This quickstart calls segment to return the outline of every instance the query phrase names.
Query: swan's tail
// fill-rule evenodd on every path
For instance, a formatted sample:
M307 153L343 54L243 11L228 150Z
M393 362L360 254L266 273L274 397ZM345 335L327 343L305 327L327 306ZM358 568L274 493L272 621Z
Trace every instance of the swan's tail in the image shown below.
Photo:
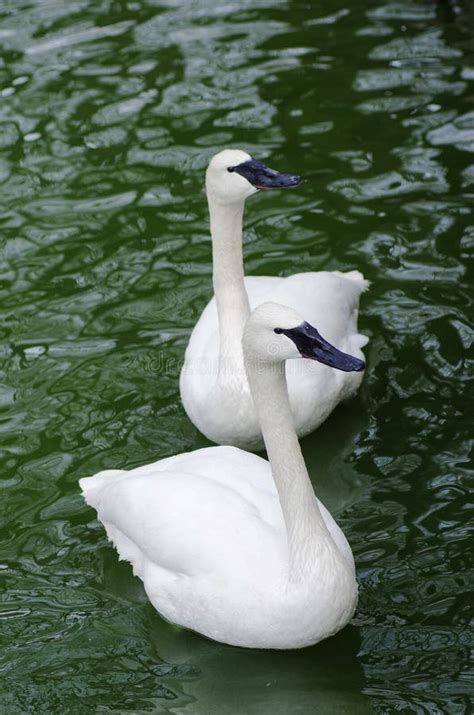
M87 504L95 509L98 513L98 518L102 523L106 531L108 539L112 542L119 554L119 560L125 560L130 562L133 567L133 573L143 579L144 563L144 557L137 545L118 527L107 518L108 506L107 499L101 509L102 496L106 491L108 486L113 482L117 482L121 475L127 474L124 470L105 470L90 477L86 477L79 480L79 484L84 498Z
M368 337L358 332L357 328L359 301L359 296L369 288L370 283L359 270L352 270L347 272L338 272L341 276L354 282L357 287L356 295L353 296L354 304L351 314L352 328L354 332L350 335L348 348L350 353L351 351L356 353L364 347L369 341Z
M333 271L343 277L355 282L357 285L359 283L360 293L365 292L370 286L370 281L364 278L363 274L357 270L346 271L348 272Z
M360 333L356 333L351 336L351 348L355 350L359 350L366 346L369 341L368 337Z
M84 477L79 480L79 484L84 498L87 504L97 510L99 506L102 492L106 485L125 472L122 470L104 470L91 477Z

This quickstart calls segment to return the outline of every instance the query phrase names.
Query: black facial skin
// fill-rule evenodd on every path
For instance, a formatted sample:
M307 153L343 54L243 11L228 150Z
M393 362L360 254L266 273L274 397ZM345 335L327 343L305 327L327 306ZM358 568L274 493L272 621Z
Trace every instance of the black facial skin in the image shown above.
M358 372L365 370L365 363L364 361L340 351L323 338L315 328L308 323L305 322L295 328L289 329L275 328L274 332L278 334L283 334L290 338L295 344L302 357L312 359L329 366L347 372L355 371Z
M283 174L267 167L262 163L254 159L249 160L233 167L228 167L228 172L235 172L239 174L251 183L256 189L287 188L296 186L302 181L300 176Z

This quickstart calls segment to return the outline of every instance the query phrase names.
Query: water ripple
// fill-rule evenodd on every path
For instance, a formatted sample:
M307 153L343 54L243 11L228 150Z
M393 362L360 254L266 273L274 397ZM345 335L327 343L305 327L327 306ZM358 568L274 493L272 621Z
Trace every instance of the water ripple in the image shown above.
M469 713L467 674L470 569L467 513L470 421L467 415L468 352L472 345L472 293L467 261L472 247L472 25L467 4L392 2L312 7L298 1L191 2L142 0L127 3L5 1L0 19L3 52L0 70L0 180L3 198L0 291L0 408L2 513L0 571L6 583L0 611L4 641L0 661L5 687L0 699L2 712L156 712L235 713L235 704L250 714L320 711ZM299 191L259 196L249 202L244 244L247 272L286 275L299 271L361 269L373 283L360 311L363 332L369 334L368 372L361 395L302 443L317 488L336 513L355 551L361 600L351 629L301 654L253 653L224 648L171 628L157 617L127 565L119 564L100 527L79 496L77 478L107 467L130 467L207 444L188 421L179 403L178 376L189 331L212 293L211 251L202 175L210 155L224 145L241 146L275 166L304 175Z

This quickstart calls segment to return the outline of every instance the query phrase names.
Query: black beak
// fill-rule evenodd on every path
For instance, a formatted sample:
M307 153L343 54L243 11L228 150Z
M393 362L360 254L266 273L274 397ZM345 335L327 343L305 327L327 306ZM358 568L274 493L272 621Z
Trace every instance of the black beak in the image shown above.
M249 181L256 189L286 188L296 186L301 182L301 176L283 174L268 167L254 159L252 159L227 169L230 172L235 172L239 174Z
M294 342L302 357L312 359L329 366L346 372L355 371L359 372L365 369L365 362L339 350L323 338L317 330L306 321L301 325L292 329L281 329L277 328L275 332L284 334Z

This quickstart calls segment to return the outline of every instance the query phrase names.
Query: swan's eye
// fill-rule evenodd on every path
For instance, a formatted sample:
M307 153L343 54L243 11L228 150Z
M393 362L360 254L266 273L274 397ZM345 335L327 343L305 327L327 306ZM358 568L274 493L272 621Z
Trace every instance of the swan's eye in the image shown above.
M275 328L274 331L276 334L280 334L284 331L280 328Z
M231 173L235 171L235 167L229 167L228 166L227 171Z

